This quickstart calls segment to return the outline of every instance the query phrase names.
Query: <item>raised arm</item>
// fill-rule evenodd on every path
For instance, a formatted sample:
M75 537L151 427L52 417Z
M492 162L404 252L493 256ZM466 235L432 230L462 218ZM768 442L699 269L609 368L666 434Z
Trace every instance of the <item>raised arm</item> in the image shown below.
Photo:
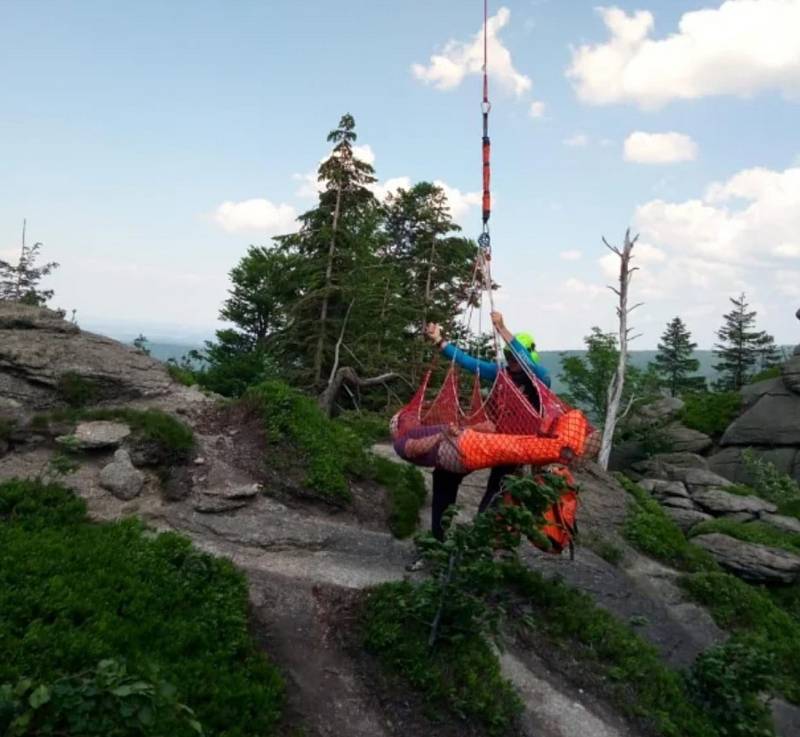
M447 341L443 339L440 326L434 323L426 325L426 334L439 348L444 356L450 360L454 360L460 367L471 373L478 373L482 379L493 381L497 375L497 365L492 362L476 358L466 353Z
M506 343L511 347L515 355L518 359L524 361L526 365L537 377L541 381L549 388L551 385L551 378L548 371L539 363L534 361L528 350L517 340L504 324L503 315L499 312L493 312L491 316L494 325L498 332Z

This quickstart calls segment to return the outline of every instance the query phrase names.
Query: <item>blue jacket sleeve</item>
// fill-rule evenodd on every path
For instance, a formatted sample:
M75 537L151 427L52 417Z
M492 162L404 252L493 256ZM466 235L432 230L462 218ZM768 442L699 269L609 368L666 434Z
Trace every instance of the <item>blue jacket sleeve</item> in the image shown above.
M442 354L450 360L454 360L460 367L473 374L477 372L482 379L493 381L497 375L497 365L492 362L474 358L459 349L453 344L448 342L441 350Z
M512 341L511 346L516 356L521 357L525 360L526 364L535 374L539 380L549 388L551 385L551 378L548 371L541 364L534 361L530 354L516 338Z

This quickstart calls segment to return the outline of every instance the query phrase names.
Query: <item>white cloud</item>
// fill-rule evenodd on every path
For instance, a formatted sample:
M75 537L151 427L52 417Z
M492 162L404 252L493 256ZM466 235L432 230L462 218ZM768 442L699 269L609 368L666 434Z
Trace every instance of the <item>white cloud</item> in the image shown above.
M628 136L624 143L624 159L631 162L649 164L666 164L696 160L698 146L689 136L675 132L661 133L649 133L637 131Z
M560 251L560 258L567 261L576 261L582 259L582 252L578 250L573 250Z
M383 182L377 182L369 187L375 196L380 201L385 200L388 195L395 192L399 189L403 189L407 190L411 188L412 184L409 176L402 176L387 179Z
M480 192L461 192L458 188L452 187L440 180L435 180L434 184L443 190L447 198L451 213L453 219L457 221L466 215L470 208L480 206L482 201L482 196Z
M800 242L793 243L783 243L776 246L772 249L772 254L777 257L782 258L793 258L800 259Z
M282 234L296 230L296 223L297 213L292 206L285 204L276 205L265 199L252 199L239 202L227 201L218 206L213 218L221 227L230 232L258 231L266 235Z
M467 75L477 75L482 73L484 44L483 29L481 29L467 42L449 40L440 53L432 55L428 65L413 64L411 69L414 76L421 81L440 90L449 90L458 87ZM500 29L507 25L510 18L509 8L501 7L496 14L489 19L487 31L487 38L489 62L488 67L492 80L519 96L531 89L531 79L517 70L513 64L510 51L503 45L498 36Z
M631 15L616 7L597 8L611 37L604 43L582 45L572 51L572 60L567 72L581 101L597 105L632 102L646 109L655 109L677 99L693 99L713 95L750 96L762 90L780 90L788 97L798 97L800 90L800 0L727 0L718 7L688 12L682 15L677 31L662 39L650 38L655 24L653 13L638 10Z
M776 286L779 292L786 296L794 298L800 298L800 269L793 271L781 271L776 274Z
M588 145L589 139L587 135L582 133L578 133L570 137L562 140L563 144L570 147L584 147Z
M569 291L589 298L593 298L598 296L606 291L606 287L588 283L580 279L574 278L569 278L563 282L563 288Z
M529 113L530 117L535 119L542 118L544 115L546 106L544 102L536 100L538 101L532 101L529 108Z

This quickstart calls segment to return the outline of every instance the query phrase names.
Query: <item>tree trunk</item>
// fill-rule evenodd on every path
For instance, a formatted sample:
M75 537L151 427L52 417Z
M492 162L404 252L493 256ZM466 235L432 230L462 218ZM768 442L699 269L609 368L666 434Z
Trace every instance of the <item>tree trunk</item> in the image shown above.
M314 385L318 387L321 381L325 336L326 338L326 325L331 287L338 223L340 212L342 188L338 185L332 227L332 231L326 268L324 292L320 315L319 333L314 361Z
M628 289L633 274L638 268L630 266L633 247L638 239L638 235L631 240L629 228L625 234L624 244L622 250L611 246L603 239L606 246L620 258L619 289L610 287L619 299L617 310L619 321L619 359L616 371L608 388L606 413L601 440L601 445L598 461L602 468L607 469L619 412L619 408L624 386L628 347L631 328L628 327L628 316L639 304L628 308Z

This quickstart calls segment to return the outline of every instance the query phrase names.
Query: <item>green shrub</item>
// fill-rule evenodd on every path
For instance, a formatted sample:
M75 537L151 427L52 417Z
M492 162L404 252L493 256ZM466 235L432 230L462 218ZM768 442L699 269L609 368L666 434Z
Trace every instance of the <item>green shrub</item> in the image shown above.
M800 554L800 534L793 534L779 530L764 523L756 522L741 523L730 519L719 518L706 521L694 526L690 531L690 537L711 533L721 533L742 541L765 545L786 550Z
M695 573L681 578L680 583L694 600L707 607L718 625L734 633L737 641L746 642L773 656L778 687L789 700L800 704L800 626L797 619L777 605L766 592L745 583L732 575L721 573Z
M92 524L85 520L82 503L64 488L16 481L0 485L0 653L0 683L16 684L24 678L41 685L75 681L107 659L123 661L131 674L146 675L157 669L159 678L174 685L176 700L193 708L208 734L235 737L272 735L281 710L284 686L280 677L259 651L248 632L246 581L229 562L196 552L187 540L170 533L155 536L134 520L111 524ZM136 734L118 730L106 734Z
M167 362L167 371L170 377L176 382L188 387L195 386L198 382L196 374L190 369L184 366L178 364L173 360Z
M748 448L741 454L746 470L752 481L751 485L754 493L758 496L774 503L785 513L795 514L800 506L800 484L795 479L780 471L770 462L764 459Z
M84 407L99 400L100 396L99 388L96 382L88 378L83 377L75 372L67 372L59 377L56 386L56 394L61 401L73 408L77 408Z
M442 705L462 719L479 721L491 735L506 735L521 710L521 704L512 687L501 675L498 661L490 646L478 632L466 630L459 640L441 640L433 650L428 645L429 623L436 614L436 596L428 596L420 610L421 589L407 582L382 584L367 595L362 618L363 646L375 654L384 665L407 680L409 684L422 693L430 705Z
M577 659L584 667L603 677L600 681L608 691L608 697L627 715L647 720L657 734L667 737L712 737L717 734L711 720L693 703L680 675L663 664L656 649L605 610L598 607L587 594L574 590L559 580L547 580L540 574L517 564L509 564L505 571L505 579L528 603L531 611L520 623L541 633L571 660Z
M15 427L15 424L13 420L2 418L0 418L0 441L8 440L11 436Z
M410 536L416 529L420 510L424 504L426 496L426 490L423 475L417 468L409 464L400 464L377 456L372 459L372 473L374 480L386 487L390 493L391 509L389 524L390 528L395 537L402 538Z
M737 392L704 392L702 393L690 393L683 397L685 405L680 414L679 420L688 427L697 430L713 437L721 436L727 428L737 416L741 408L741 395Z
M618 474L617 478L631 498L623 530L624 537L635 547L650 556L680 570L690 571L717 570L717 565L706 551L688 542L681 531L649 494L625 476Z
M358 436L367 446L371 446L379 442L388 440L390 436L389 427L389 418L379 412L359 411L344 411L336 417L335 422L346 426Z
M144 737L159 737L166 734L177 737L196 737L203 734L202 727L189 707L176 700L176 688L158 678L157 673L143 677L128 672L124 663L109 658L89 672L63 677L49 683L38 683L23 678L16 685L6 684L0 687L0 732L9 737L37 737L41 735L80 735L84 737L107 737L111 735L140 735Z
M726 737L763 737L774 734L769 707L761 700L761 694L772 690L774 662L772 656L761 648L745 642L730 641L701 653L695 661L688 679L689 690L693 697L714 719L718 732Z
M347 476L363 476L369 472L369 460L359 437L351 430L330 420L321 410L315 400L277 380L269 380L249 389L243 398L245 402L259 412L264 421L268 440L281 450L273 456L280 460L280 454L294 454L292 458L287 457L285 462L302 463L306 468L306 485L324 500L336 504L347 503L352 499Z

